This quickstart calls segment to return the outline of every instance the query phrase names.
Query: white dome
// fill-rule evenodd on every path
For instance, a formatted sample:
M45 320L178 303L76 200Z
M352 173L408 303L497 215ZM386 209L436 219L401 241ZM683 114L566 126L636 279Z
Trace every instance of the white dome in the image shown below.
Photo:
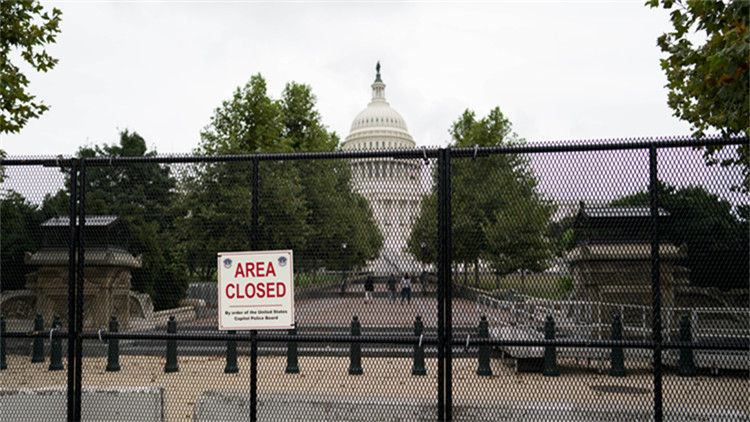
M380 77L380 66L378 62L376 78L372 86L372 100L364 110L357 114L351 125L350 131L342 147L348 149L406 148L416 146L408 131L406 123L401 114L391 107L385 99L385 84Z
M356 116L352 123L350 133L364 128L396 128L404 131L408 131L406 124L402 116L385 101L373 101L363 110Z

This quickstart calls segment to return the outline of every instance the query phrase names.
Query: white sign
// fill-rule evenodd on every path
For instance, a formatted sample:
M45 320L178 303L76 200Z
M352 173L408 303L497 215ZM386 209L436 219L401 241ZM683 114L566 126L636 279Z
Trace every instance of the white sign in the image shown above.
M227 330L289 329L294 327L294 291L292 250L278 251L228 252L218 254L218 296L219 330Z

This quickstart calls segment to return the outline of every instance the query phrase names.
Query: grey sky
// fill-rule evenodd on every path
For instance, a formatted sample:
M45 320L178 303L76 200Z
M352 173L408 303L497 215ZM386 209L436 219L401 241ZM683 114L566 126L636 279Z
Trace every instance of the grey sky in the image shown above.
M52 108L41 118L30 122L18 135L3 135L0 145L12 155L73 154L80 145L117 142L118 128L138 131L159 153L186 153L197 147L200 131L209 121L214 109L258 72L268 80L270 96L278 99L286 81L306 83L313 88L324 123L344 138L355 115L368 104L376 60L381 60L387 99L404 117L417 145L444 145L449 138L447 127L468 107L483 115L496 105L511 119L518 134L531 142L559 140L620 138L690 134L689 126L671 116L655 39L670 28L667 13L636 2L380 2L372 3L350 2L275 3L255 2L45 2L63 10L62 32L49 51L61 61L49 74L31 75L31 91Z
M644 7L643 2L242 2L231 2L44 2L63 11L62 32L49 51L61 62L48 74L31 74L31 91L52 108L39 119L33 120L17 135L3 135L0 144L10 155L72 155L80 146L117 142L119 129L138 131L159 154L189 153L198 145L201 129L209 123L214 110L258 72L267 79L270 95L277 99L289 80L311 85L324 123L344 140L354 116L369 103L376 61L381 61L388 102L402 114L417 145L442 146L449 141L448 127L468 107L482 116L497 105L513 123L515 131L530 142L658 137L691 134L689 125L676 119L667 105L667 93L655 38L672 28L666 11ZM637 165L628 166L603 153L591 158L535 157L533 162L543 189L557 198L613 197L645 188L647 162L635 152ZM662 155L680 160L662 162L667 180L678 185L699 183L735 203L747 201L727 190L739 180L737 173L705 167L699 153L676 152ZM685 167L694 172L696 180L686 180L678 170ZM13 186L26 193L29 187Z

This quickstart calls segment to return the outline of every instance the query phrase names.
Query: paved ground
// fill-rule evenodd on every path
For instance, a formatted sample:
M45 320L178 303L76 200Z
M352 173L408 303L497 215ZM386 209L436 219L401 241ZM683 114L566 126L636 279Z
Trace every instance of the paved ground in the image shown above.
M353 316L357 316L365 331L365 326L413 327L416 315L420 315L425 327L437 327L437 302L434 285L427 285L431 297L424 297L421 284L415 284L411 302L401 302L400 294L396 294L395 300L388 300L383 285L376 285L375 298L367 303L364 299L364 291L362 285L349 286L346 297L340 297L337 292L330 292L328 297L322 297L295 300L295 318L299 326L349 326ZM455 297L452 303L453 311L452 316L454 325L476 326L479 322L479 316L475 302ZM195 322L200 325L217 325L217 317L211 317Z
M560 362L561 377L544 377L539 374L515 374L512 368L497 359L490 363L494 374L488 378L475 375L476 359L456 359L453 363L453 401L455 405L480 403L487 407L507 408L508 403L556 403L593 405L606 409L620 409L626 406L651 406L653 379L647 367L630 367L627 378L615 378L599 374L594 370L574 368L571 362ZM436 359L427 359L427 376L411 376L412 360L403 358L362 358L364 375L348 376L349 359L340 357L300 357L300 374L285 374L285 357L259 357L259 394L290 393L330 395L344 401L372 397L391 404L410 403L436 404L437 378ZM85 358L82 384L90 386L162 386L166 392L166 403L169 420L191 420L195 401L207 390L247 391L249 387L249 359L240 356L238 374L224 374L225 359L217 356L179 357L180 372L167 374L163 372L165 360L161 357L121 356L121 372L105 372L106 358ZM738 412L750 417L750 385L746 374L682 378L669 374L664 377L664 405ZM4 388L66 386L67 371L47 372L48 364L30 364L27 357L8 356L8 369L0 372L0 386ZM373 408L373 413L387 410Z
M456 406L485 406L491 417L495 411L497 418L516 403L579 404L604 409L621 409L628 406L652 407L653 378L647 365L629 366L627 378L614 378L570 361L561 360L559 364L562 375L556 378L544 377L540 374L516 374L512 363L494 359L490 362L494 374L488 378L475 375L477 364L475 357L453 360L453 401ZM372 413L393 421L398 415L389 415L390 409L404 409L399 404L434 406L437 402L437 363L435 359L426 359L427 376L411 376L411 358L362 358L364 375L348 376L349 359L345 357L323 356L304 356L299 358L300 374L285 374L286 360L284 356L260 356L259 361L259 398L293 394L335 397L339 402L366 401L371 403ZM167 374L163 370L165 362L163 356L120 356L121 372L105 372L106 358L84 358L83 385L89 386L162 386L166 393L168 420L190 420L193 416L194 405L203 392L210 390L247 392L249 388L249 360L246 355L239 358L240 373L224 374L225 357L219 356L179 356L180 372ZM307 299L296 302L297 320L300 325L348 326L353 315L358 315L365 334L370 326L412 327L416 316L421 314L426 327L437 326L436 299L421 297L417 288L410 305L377 297L372 303L364 303L364 297ZM750 416L750 382L746 373L680 378L668 373L663 379L665 408L672 406L735 412ZM48 364L31 364L26 356L10 355L8 359L8 369L0 372L0 388L67 386L67 371L48 372ZM453 303L453 320L455 325L476 326L479 316L474 302L457 299ZM470 416L455 414L453 420L472 420ZM215 325L215 317L201 321L207 325ZM288 420L304 419L290 414Z
M357 315L362 325L393 326L413 326L416 316L420 315L425 326L437 326L437 300L433 297L424 298L418 293L412 298L411 303L401 303L400 299L392 301L382 297L378 297L366 304L363 298L343 298L303 299L295 303L297 321L301 326L320 325L350 325L353 316ZM454 299L453 304L453 325L477 325L479 321L475 303L461 299Z

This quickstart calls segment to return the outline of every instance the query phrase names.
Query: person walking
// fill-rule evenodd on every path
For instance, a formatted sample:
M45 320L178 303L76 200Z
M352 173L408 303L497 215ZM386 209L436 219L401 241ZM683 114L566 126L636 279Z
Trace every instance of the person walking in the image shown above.
M395 274L392 273L387 281L388 298L392 302L396 300L395 293L396 295L396 278Z
M411 296L411 289L412 285L411 280L408 274L404 274L404 276L401 280L401 304L403 304L405 299L407 300L407 304L410 304Z
M374 285L373 278L372 276L368 276L365 281L364 287L365 291L365 303L368 303L372 301L372 293L374 290Z

